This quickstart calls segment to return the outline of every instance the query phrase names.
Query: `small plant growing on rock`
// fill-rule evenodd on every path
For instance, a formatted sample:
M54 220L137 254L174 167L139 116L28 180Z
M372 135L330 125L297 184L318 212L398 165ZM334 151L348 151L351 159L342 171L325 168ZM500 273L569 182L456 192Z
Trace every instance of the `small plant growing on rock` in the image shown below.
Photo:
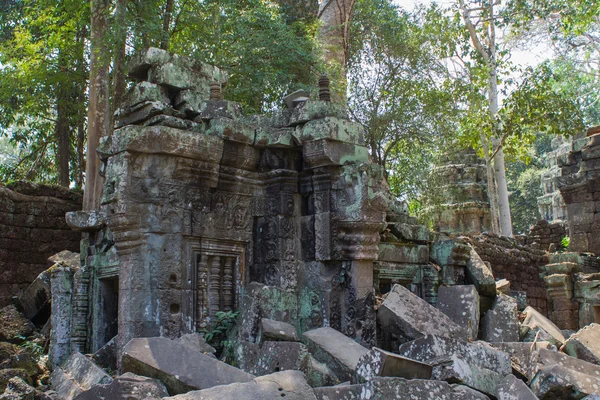
M228 311L226 312L220 311L215 313L215 314L207 328L201 329L199 332L203 334L206 342L215 348L218 354L222 353L224 349L231 347L228 343L227 339L236 319L240 312Z
M570 237L568 236L564 236L561 240L561 245L564 250L567 250L569 248L570 242Z

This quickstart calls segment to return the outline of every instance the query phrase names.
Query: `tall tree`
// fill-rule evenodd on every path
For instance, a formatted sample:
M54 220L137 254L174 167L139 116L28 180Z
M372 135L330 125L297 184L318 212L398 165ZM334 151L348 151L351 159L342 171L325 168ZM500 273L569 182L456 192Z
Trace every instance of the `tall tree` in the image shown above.
M91 38L90 77L88 111L87 151L86 174L86 184L83 201L83 209L88 211L98 209L102 188L103 180L100 174L100 160L96 152L100 138L110 134L112 121L111 114L109 85L110 81L109 75L111 58L108 46L110 42L108 19L111 4L110 0L91 0Z

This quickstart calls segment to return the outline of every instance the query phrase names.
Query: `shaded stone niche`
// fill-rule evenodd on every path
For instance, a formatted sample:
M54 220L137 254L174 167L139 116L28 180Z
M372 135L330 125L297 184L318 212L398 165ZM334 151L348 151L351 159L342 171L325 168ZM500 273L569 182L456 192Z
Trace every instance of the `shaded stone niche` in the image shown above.
M73 228L84 232L82 247L84 264L73 279L72 349L93 353L116 334L119 350L133 337L165 336L173 338L205 328L217 311L236 310L250 281L273 286L298 299L289 319L303 331L327 324L369 346L375 342L373 262L377 257L380 233L385 227L389 193L381 170L369 158L361 125L349 121L343 108L327 101L303 100L268 115L244 116L239 104L223 99L221 89L226 85L227 75L215 67L151 48L133 58L129 76L136 81L116 116L116 128L112 135L103 139L98 150L105 180L99 213L70 213L67 218Z

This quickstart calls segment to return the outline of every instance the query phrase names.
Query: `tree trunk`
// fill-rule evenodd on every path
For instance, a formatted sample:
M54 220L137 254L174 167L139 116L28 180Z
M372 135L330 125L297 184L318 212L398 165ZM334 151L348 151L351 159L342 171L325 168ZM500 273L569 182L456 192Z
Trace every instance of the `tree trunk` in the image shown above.
M162 34L160 48L169 51L170 30L171 19L174 0L167 0L163 17L163 21Z
M102 190L103 180L99 173L100 169L100 160L96 152L100 138L110 133L111 111L109 99L109 80L110 56L107 46L109 42L107 17L110 4L109 0L91 0L91 46L89 96L88 111L87 155L86 168L86 183L83 204L83 210L90 211L98 208Z
M69 187L70 183L69 157L70 153L70 136L69 117L68 115L69 109L67 105L69 92L64 87L64 83L59 83L59 85L56 111L57 113L57 121L55 127L55 135L57 142L57 152L56 157L59 175L59 185L65 187Z
M490 209L490 215L491 229L494 234L500 234L499 226L498 213L497 203L495 200L497 196L491 157L489 150L489 145L486 138L482 136L481 138L484 149L486 170L487 184L487 189L489 201Z
M121 106L125 92L126 87L125 72L126 46L126 41L127 31L126 26L127 8L128 0L117 0L115 15L115 22L116 38L113 65L112 106L113 104L112 115Z
M323 48L326 66L334 78L333 81L334 90L336 86L340 89L334 91L334 96L340 98L344 103L346 99L346 64L348 55L349 41L349 27L355 0L321 0L318 15L320 22L318 33L319 40Z

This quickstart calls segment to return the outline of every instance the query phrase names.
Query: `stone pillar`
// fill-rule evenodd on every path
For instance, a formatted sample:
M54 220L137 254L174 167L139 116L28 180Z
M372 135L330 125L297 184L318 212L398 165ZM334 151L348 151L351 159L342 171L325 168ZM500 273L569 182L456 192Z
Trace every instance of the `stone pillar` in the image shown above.
M52 309L51 320L52 326L50 338L50 348L49 355L50 361L53 366L58 366L68 357L71 352L71 344L72 328L71 324L73 311L72 298L73 300L73 279L74 271L71 267L61 266L57 265L52 271L51 280L52 302Z

